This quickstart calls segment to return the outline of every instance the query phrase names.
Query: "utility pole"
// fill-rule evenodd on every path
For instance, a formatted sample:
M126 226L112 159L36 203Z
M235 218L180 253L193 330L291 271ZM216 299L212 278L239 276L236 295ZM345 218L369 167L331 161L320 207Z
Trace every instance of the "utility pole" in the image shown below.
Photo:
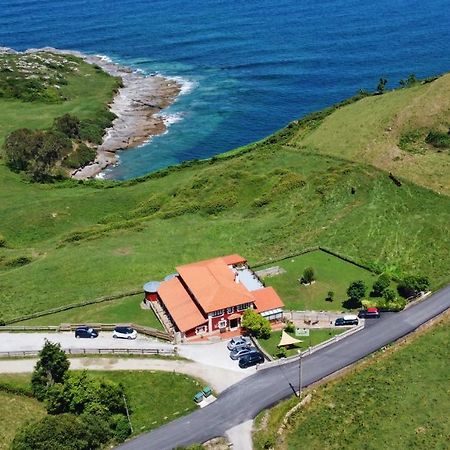
M126 397L127 396L123 395L124 404L125 404L126 413L130 428L132 434L133 433L133 429L132 424L130 418L129 412L127 404Z

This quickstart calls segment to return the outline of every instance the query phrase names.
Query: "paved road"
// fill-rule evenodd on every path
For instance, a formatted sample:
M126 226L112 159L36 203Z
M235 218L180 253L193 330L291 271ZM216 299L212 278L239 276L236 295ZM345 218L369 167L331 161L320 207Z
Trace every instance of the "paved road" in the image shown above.
M123 450L162 450L171 449L179 445L187 445L197 442L204 442L214 437L221 436L228 430L255 417L260 411L293 394L289 382L298 390L298 363L295 361L291 363L262 370L225 390L215 402L204 408L148 433L139 436L118 447ZM450 285L421 303L417 304L398 314L389 314L357 333L303 359L303 384L306 386L351 364L390 343L408 334L427 321L450 308Z

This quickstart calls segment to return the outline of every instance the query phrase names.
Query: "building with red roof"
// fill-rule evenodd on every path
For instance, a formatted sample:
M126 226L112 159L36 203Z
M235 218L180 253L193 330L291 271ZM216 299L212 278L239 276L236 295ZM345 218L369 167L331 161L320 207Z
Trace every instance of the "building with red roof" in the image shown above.
M176 268L177 273L169 276L162 282L153 282L145 284L146 299L151 302L158 302L172 323L175 331L179 332L185 337L189 337L226 331L240 328L242 313L249 308L253 308L269 320L278 320L282 318L284 305L275 290L271 287L266 288L256 275L248 266L246 259L239 255L235 254L183 265Z

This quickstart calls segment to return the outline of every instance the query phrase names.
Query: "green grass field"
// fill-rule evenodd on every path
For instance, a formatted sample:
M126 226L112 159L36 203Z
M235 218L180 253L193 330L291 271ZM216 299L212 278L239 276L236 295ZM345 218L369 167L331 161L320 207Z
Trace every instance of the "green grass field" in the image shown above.
M448 373L448 343L450 338L449 315L445 320L396 350L378 354L374 360L368 360L343 378L313 390L311 403L295 415L295 419L284 436L284 444L277 443L274 448L295 450L310 449L324 450L339 449L366 449L370 450L389 449L407 450L416 449L447 449L450 432L450 422L448 416L448 393L450 387ZM270 417L264 420L266 431L260 431L255 437L255 449L261 449L263 443L278 427L284 415L298 400L294 398L278 405L270 411ZM262 416L257 421L261 424Z
M312 310L316 311L329 310L344 310L343 304L347 299L346 291L350 283L357 280L363 280L368 288L368 293L377 277L375 274L327 253L319 250L269 264L257 269L278 266L287 272L275 276L265 277L264 281L266 285L274 287L284 302L287 310ZM302 285L299 281L307 267L312 267L315 272L316 280L314 284L308 286ZM335 293L333 303L326 300L329 290Z
M163 327L151 309L143 309L139 306L142 301L143 295L136 295L116 300L99 303L72 309L65 311L20 322L19 325L58 325L64 323L84 323L88 322L103 323L132 323L163 330Z
M294 334L296 333L287 333L291 336L302 341L291 348L287 349L286 354L287 357L298 354L299 350L305 350L309 347L314 346L329 339L334 336L339 334L347 330L337 329L310 329L310 337L299 337ZM273 331L269 339L259 339L258 342L269 355L274 356L277 351L279 342L280 342L282 331Z

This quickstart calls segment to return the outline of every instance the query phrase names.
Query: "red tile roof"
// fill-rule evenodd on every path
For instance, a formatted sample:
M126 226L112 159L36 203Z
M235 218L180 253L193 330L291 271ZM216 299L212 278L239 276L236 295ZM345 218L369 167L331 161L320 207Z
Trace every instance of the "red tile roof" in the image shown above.
M162 301L169 312L173 320L181 332L185 332L195 327L205 323L207 320L200 311L181 283L179 279L175 277L167 281L162 281L158 293Z
M270 310L278 308L283 308L284 304L276 292L272 287L267 287L259 290L252 291L254 298L256 309L259 313Z
M234 265L243 264L247 262L247 260L241 256L237 254L233 254L231 255L223 256L221 259L228 265Z
M193 263L177 267L177 271L202 308L206 313L249 302L253 302L253 297L249 291L240 283L236 283L235 279L236 275L229 267L231 261L245 261L245 259L236 255L231 255L230 257L218 258Z

